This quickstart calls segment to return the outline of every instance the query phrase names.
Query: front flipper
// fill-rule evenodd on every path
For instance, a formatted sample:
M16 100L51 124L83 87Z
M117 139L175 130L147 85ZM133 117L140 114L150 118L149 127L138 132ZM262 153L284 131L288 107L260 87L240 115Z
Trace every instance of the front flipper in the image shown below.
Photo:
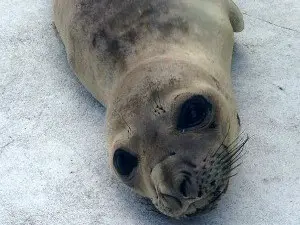
M243 16L240 10L237 6L232 0L228 0L229 4L229 18L234 32L241 32L244 28L244 23Z

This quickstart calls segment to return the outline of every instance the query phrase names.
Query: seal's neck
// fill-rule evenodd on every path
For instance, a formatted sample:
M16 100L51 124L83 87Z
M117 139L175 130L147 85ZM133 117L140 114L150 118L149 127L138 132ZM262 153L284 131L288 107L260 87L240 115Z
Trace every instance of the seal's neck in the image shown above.
M136 55L127 57L127 70L137 67L140 63L147 62L160 58L162 59L167 58L176 60L180 60L189 61L192 63L198 64L202 67L209 71L214 68L222 71L222 73L230 74L231 69L232 49L226 54L215 50L210 46L205 46L195 43L186 44L182 45L178 44L155 43L155 47L153 47L150 42L148 47L142 51L141 51Z
M141 86L143 82L151 76L150 80L160 83L168 83L170 78L179 76L178 71L183 71L185 79L200 81L202 76L193 77L192 72L188 72L189 69L198 70L194 68L199 68L202 74L210 77L218 82L222 87L231 89L231 80L230 76L231 66L231 52L225 59L218 54L214 54L208 47L204 47L199 44L175 44L158 42L154 48L150 42L148 47L139 49L136 54L127 57L126 62L126 67L119 76L115 77L112 81L112 84L108 96L112 96L112 94L116 88L119 89L129 85L130 87L139 81ZM149 76L149 70L153 70Z
M165 70L170 70L169 65L172 65L174 61L180 62L184 62L186 64L196 65L204 71L207 76L211 76L213 79L217 80L220 85L226 88L231 82L231 53L224 59L218 55L213 54L212 52L203 47L199 45L194 47L194 49L192 45L188 46L172 45L168 45L168 49L164 48L166 46L160 46L158 43L157 48L149 48L147 49L136 57L128 58L127 69L125 73L121 77L121 79L125 79L134 70L139 67L156 62L164 62L165 66ZM156 74L158 83L163 78L161 73ZM187 74L184 76L189 76L192 74ZM141 72L140 76L145 75Z
M227 95L227 92L231 90L231 83L230 74L228 71L224 71L224 68L214 60L207 56L207 54L194 54L188 51L176 51L170 53L155 55L132 63L126 72L115 81L111 89L110 100L117 99L133 99L137 96L147 99L153 91L160 92L169 93L177 89L196 87L199 83L201 85L206 84L214 86L221 92Z

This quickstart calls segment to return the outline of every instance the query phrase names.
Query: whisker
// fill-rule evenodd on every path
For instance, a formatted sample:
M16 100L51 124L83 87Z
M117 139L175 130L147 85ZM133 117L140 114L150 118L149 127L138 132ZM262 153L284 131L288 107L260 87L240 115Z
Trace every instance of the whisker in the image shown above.
M237 146L238 146L241 141L242 143L243 138L242 140L242 136L244 132L244 131L240 133L227 147L229 148L227 149L233 149Z
M243 162L241 162L237 164L232 167L232 164L229 164L222 167L220 166L221 167L217 170L219 170L222 177L226 176L227 175L233 171L235 170L242 165Z
M212 196L213 198L214 199L210 200L210 204L216 201L220 198L223 193L224 192L221 192L216 195L213 194Z
M228 155L226 155L221 158L220 157L219 159L220 155L218 156L219 160L218 161L222 162L224 160L232 159L236 154L240 154L243 150L245 148L243 148L248 141L249 139L248 135L247 137L242 143L240 139L239 143L235 144L233 148L229 150L229 151Z
M239 143L242 142L239 146L238 143L233 147L231 148L232 150L236 147L238 147L236 146L242 147L248 142L249 138L248 134L247 136L244 140L244 142L242 138L239 142Z
M215 156L221 147L222 146L223 146L224 141L225 141L229 134L230 129L230 125L229 123L228 129L225 136L224 137L221 143L217 149L211 157L215 157Z
M227 155L232 153L233 152L233 148L234 150L239 144L242 140L243 139L238 139L241 137L242 133L240 134L231 142L229 146L225 146L225 147L221 153L216 157L218 158L223 157L227 157L222 155L225 153L227 153ZM231 150L229 150L230 149L231 147ZM228 153L228 149L229 151Z
M238 163L237 165L242 164L238 162L241 162L239 161L243 158L244 154L242 156L241 154L238 158L237 156L234 160L227 160L227 162L222 162L219 167L221 169L226 171L228 170L232 170L230 169L235 168L236 165L235 164ZM233 165L234 167L232 167Z
M244 153L244 147L247 142L249 139L248 137L240 144L230 153L218 160L219 166L219 168L223 170L223 175L227 175L228 174L235 169L241 165L242 163L243 162L239 163L233 167L232 166L236 163L240 161L245 155L247 153ZM243 153L245 154L242 154Z
M232 161L229 161L229 164L228 162L226 166L231 167L236 163L240 161L245 155L244 153L243 155L241 155L237 158Z
M241 159L245 157L244 156L247 154L245 153L243 154L242 154L233 158L232 160L231 158L230 164L232 165Z
M223 144L227 137L228 137L230 129L230 122L228 128L228 129L221 143L214 153L212 153L214 154L209 156L209 152L210 153L209 151L203 161L205 162L207 160L208 156L211 157L215 157L215 156L219 150L220 150L222 146L224 146ZM227 122L229 120L228 118Z
M222 161L220 160L224 157L226 157L231 153L228 152L228 148L226 148L226 145L224 148L216 158L217 158L217 161Z
M225 180L227 180L237 175L239 173L235 173L235 174L222 178Z
M221 174L226 175L228 174L239 167L242 163L240 163L235 166L231 168L230 166Z
M221 165L220 168L224 170L225 169L231 168L232 166L236 166L234 164L238 162L242 159L244 155L241 155L241 156L236 159L237 160L231 161L230 161L224 165L223 163L223 168Z
M220 159L219 158L219 162L222 164L226 164L227 163L235 157L237 157L243 152L243 148L238 147L231 155L229 152L229 154L225 156Z

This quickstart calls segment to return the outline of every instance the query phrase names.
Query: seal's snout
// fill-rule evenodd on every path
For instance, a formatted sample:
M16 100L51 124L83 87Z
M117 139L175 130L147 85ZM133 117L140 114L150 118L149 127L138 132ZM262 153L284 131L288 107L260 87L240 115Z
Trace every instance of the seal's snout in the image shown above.
M154 183L157 199L157 205L162 211L167 212L174 214L180 214L184 209L188 201L192 199L196 199L198 196L199 189L196 178L196 174L194 172L192 167L190 167L184 163L176 156L169 156L169 157L156 165L153 169L151 174L151 178L153 185Z
M194 173L193 168L189 168L189 166L183 163L180 159L175 156L171 156L159 163L154 167L151 174L151 178L156 187L156 191L162 194L170 195L179 198L193 198L197 197L198 188Z

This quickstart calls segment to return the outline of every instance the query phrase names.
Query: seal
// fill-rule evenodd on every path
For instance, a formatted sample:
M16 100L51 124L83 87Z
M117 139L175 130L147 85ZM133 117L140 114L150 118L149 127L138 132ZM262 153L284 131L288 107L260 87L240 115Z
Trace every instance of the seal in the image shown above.
M159 211L168 216L178 218L212 209L226 189L233 170L240 157L243 147L247 140L240 137L239 119L231 79L231 64L234 39L234 32L242 32L244 25L242 15L237 6L230 0L53 0L54 23L65 47L69 64L80 81L98 101L106 107L107 147L109 151L109 160L112 168L120 179L139 194L150 199Z

